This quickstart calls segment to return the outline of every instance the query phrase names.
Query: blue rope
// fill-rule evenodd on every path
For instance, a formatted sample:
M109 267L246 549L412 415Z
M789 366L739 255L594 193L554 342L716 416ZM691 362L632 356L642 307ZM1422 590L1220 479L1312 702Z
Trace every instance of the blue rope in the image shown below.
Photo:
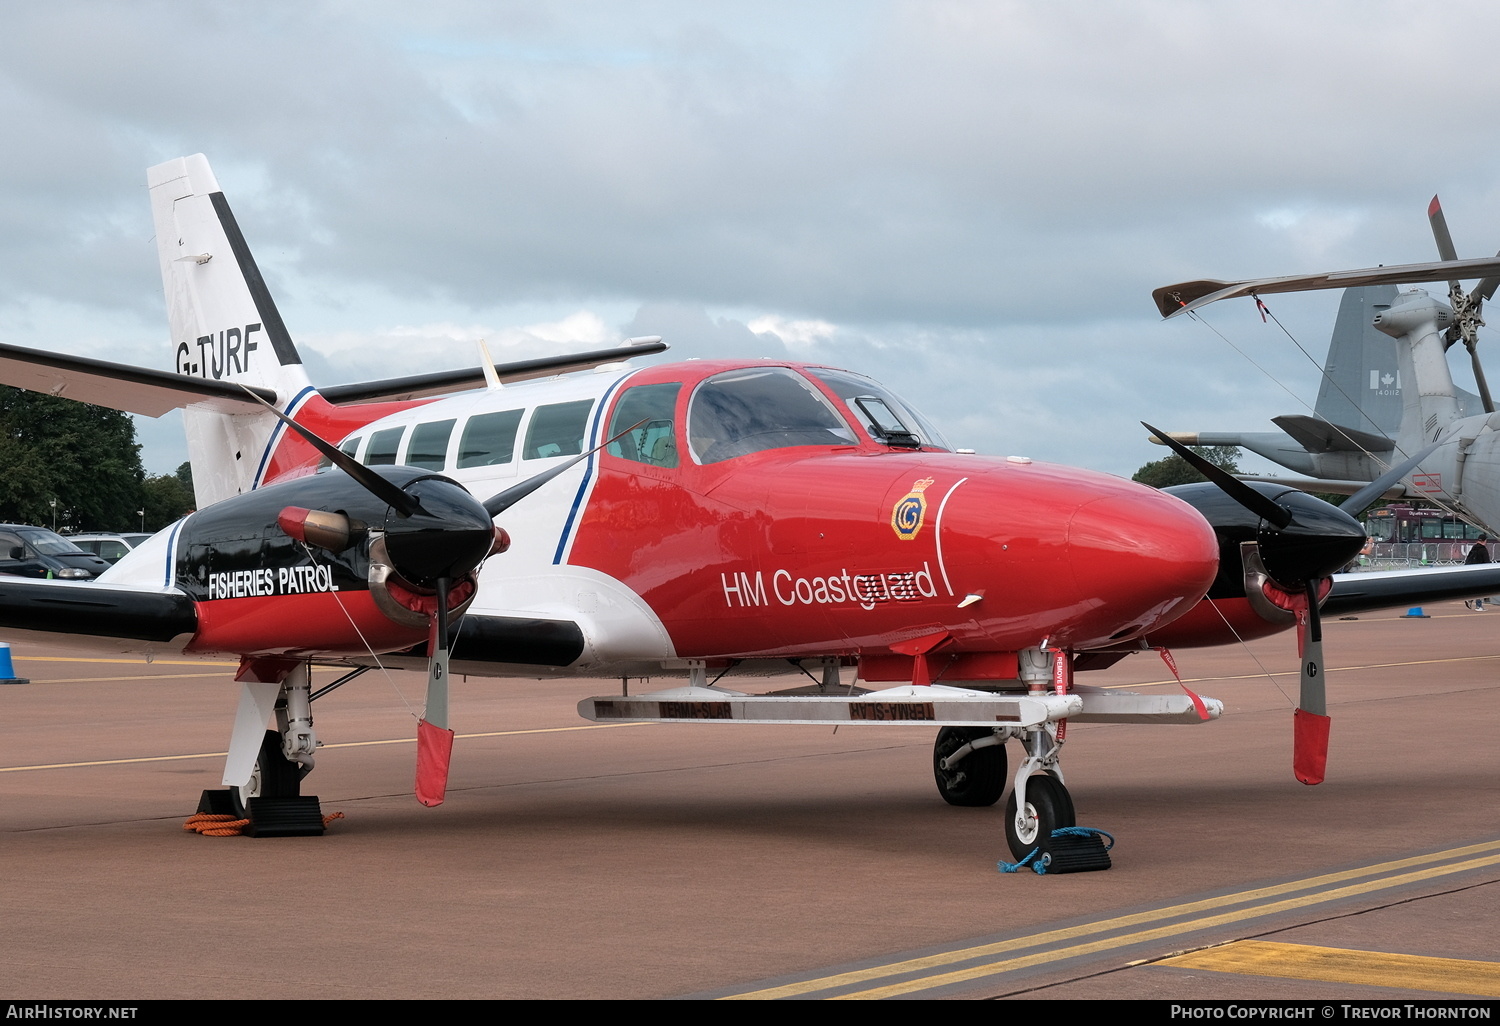
M997 861L997 869L1003 873L1016 873L1035 857L1041 849L1037 847L1017 863L1008 863L1003 860Z
M1059 828L1053 831L1051 836L1054 838L1068 836L1088 837L1097 835L1108 839L1105 850L1109 851L1114 845L1115 841L1114 836L1097 828L1069 827Z

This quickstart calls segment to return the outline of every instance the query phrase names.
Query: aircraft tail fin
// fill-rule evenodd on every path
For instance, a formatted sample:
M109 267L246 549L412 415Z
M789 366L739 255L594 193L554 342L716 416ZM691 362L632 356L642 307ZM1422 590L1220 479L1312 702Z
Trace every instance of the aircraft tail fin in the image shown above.
M150 168L148 177L158 249L172 335L176 372L216 380L227 380L282 392L290 387L295 392L308 383L299 357L258 267L205 157L199 153Z
M291 414L298 404L320 403L259 269L205 157L199 154L169 161L148 169L148 180L172 340L174 367L176 373L275 392L277 407ZM264 476L280 424L264 409L233 412L192 405L183 413L199 506L254 488Z
M1395 439L1403 415L1397 341L1374 328L1373 323L1376 314L1392 305L1397 293L1394 284L1345 289L1331 338L1314 412L1316 419L1356 431Z
M1403 402L1398 341L1373 327L1375 316L1395 303L1398 289L1391 284L1345 289L1334 327L1315 408L1315 417L1340 427L1396 439L1401 425ZM1462 417L1484 412L1478 396L1455 386L1455 394Z

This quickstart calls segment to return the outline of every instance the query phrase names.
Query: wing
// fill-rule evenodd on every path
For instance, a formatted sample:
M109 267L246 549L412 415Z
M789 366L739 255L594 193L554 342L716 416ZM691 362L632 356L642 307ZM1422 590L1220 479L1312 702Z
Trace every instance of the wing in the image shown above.
M1322 607L1323 614L1335 616L1437 601L1483 597L1500 593L1500 563L1412 570L1365 572L1335 575L1333 587Z
M184 643L197 631L198 617L191 598L176 589L152 589L121 585L0 577L0 624L9 639L21 635L31 638L56 640L58 635L103 641L109 648L146 649L180 640Z

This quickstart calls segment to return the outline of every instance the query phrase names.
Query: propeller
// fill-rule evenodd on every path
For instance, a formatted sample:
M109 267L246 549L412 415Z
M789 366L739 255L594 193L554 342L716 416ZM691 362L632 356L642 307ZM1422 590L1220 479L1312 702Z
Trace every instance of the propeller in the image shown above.
M1241 481L1151 425L1142 423L1150 433L1200 472L1254 519L1230 509L1213 509L1210 518L1217 533L1255 539L1242 542L1241 556L1246 572L1263 569L1268 580L1261 587L1262 595L1273 604L1292 613L1297 624L1300 671L1299 704L1294 716L1293 774L1304 783L1315 784L1325 779L1330 721L1327 715L1319 602L1331 585L1330 576L1350 561L1363 546L1367 536L1354 516L1419 465L1438 445L1433 444L1387 472L1336 507L1303 492L1285 486Z
M418 476L401 487L356 460L251 392L252 396L326 458L389 507L381 537L390 566L407 584L432 591L432 601L420 603L430 617L426 703L419 724L415 794L422 804L433 807L444 801L454 735L448 724L448 669L452 636L451 608L464 605L477 587L475 572L487 556L508 549L509 535L494 525L493 518L605 447L646 423L645 419L632 424L594 448L500 492L481 503L461 484L436 474ZM288 507L278 517L278 525L292 538L339 552L369 536L369 527L344 513ZM463 593L458 602L452 602L455 592Z
M1465 293L1459 280L1449 280L1449 301L1456 319L1444 335L1448 346L1461 339L1469 353L1478 390L1485 412L1494 413L1495 408L1477 352L1477 329L1485 324L1481 316L1484 300L1491 299L1500 283L1500 276L1491 275L1482 279L1471 292ZM1429 205L1428 215L1440 257L1445 262L1459 260L1438 196L1434 195Z

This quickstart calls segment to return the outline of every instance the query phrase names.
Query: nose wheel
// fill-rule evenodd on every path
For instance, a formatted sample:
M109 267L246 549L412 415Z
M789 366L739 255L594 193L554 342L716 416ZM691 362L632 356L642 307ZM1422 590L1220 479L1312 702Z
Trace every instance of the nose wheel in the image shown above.
M937 736L933 753L934 775L938 791L945 801L951 805L963 807L982 807L994 805L1004 792L1007 772L1007 763L1004 745L991 729L983 728L943 727Z
M1046 773L1037 773L1024 780L1024 801L1019 804L1014 790L1007 801L1005 819L1007 842L1014 858L1022 860L1039 846L1045 846L1055 829L1076 825L1074 807L1069 793L1060 780Z

